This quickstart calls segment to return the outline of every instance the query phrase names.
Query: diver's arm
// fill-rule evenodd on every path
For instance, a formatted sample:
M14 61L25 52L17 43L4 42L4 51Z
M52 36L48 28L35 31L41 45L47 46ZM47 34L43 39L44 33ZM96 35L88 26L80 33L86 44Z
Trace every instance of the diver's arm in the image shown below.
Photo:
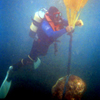
M58 31L53 31L53 30L47 21L44 21L42 24L42 28L45 33L46 33L48 37L53 37L53 39L56 39L61 36L67 32L65 28L62 29Z

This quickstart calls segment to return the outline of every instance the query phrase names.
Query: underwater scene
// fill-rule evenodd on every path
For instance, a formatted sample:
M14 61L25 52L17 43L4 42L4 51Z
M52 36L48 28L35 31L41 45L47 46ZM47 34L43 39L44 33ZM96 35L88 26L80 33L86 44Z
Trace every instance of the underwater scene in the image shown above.
M29 54L31 50L33 43L34 39L29 36L30 28L34 14L42 8L46 8L47 10L52 6L54 6L59 9L63 17L63 18L67 19L66 7L63 0L9 0L0 0L0 88L10 66L14 65L22 59L26 58ZM100 0L87 0L87 2L81 11L79 18L83 21L84 25L81 27L75 27L72 38L72 47L70 69L70 74L73 75L80 77L84 82L86 84L86 88L84 93L81 98L82 99L69 99L72 100L100 100L100 46L100 34L99 30L100 24ZM54 54L55 48L53 43L50 45L46 55L44 56L39 56L41 63L39 67L35 69L34 70L33 65L29 65L21 67L15 71L14 71L12 75L11 86L5 98L6 99L19 99L24 98L36 100L40 99L47 100L52 100L52 88L56 83L58 79L67 75L67 74L69 47L70 36L66 33L57 39L58 40L57 45L57 50L56 55Z

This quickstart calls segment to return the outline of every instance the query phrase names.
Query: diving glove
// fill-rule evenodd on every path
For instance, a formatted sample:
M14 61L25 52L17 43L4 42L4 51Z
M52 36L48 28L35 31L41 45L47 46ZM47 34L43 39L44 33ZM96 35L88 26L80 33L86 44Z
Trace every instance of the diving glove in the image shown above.
M71 26L67 26L66 29L67 32L70 33L75 29Z
M13 66L10 66L8 70L5 78L0 88L0 99L2 99L6 97L10 89L11 85L11 81L8 82L7 80L9 75L9 73L13 68Z

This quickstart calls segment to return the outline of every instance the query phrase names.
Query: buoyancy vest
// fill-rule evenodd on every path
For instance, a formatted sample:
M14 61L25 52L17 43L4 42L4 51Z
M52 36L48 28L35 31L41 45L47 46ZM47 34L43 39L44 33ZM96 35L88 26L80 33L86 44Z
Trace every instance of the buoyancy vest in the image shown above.
M45 17L51 27L52 27L53 31L59 31L60 29L60 25L58 24L59 25L55 25L53 21L52 21L48 15L49 14L48 11L45 15Z
M45 15L45 18L48 22L51 27L52 27L53 31L59 31L61 29L60 24L56 25L54 23L50 18L48 15L49 14L48 11ZM56 54L58 50L57 46L57 42L61 42L59 40L55 40L54 43L54 53L56 57Z

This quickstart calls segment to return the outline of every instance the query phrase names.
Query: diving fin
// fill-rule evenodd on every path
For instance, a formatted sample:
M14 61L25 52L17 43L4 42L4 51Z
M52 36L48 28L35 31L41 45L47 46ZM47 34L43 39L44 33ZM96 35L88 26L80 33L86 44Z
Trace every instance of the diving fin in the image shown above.
M14 69L13 68L13 66L10 66L8 71L7 72L6 76L0 88L0 99L2 99L6 97L10 89L11 85L11 81L8 82L7 79L9 75L10 70Z
M34 69L36 69L40 66L41 62L41 61L38 57L38 60L32 64L34 64Z

